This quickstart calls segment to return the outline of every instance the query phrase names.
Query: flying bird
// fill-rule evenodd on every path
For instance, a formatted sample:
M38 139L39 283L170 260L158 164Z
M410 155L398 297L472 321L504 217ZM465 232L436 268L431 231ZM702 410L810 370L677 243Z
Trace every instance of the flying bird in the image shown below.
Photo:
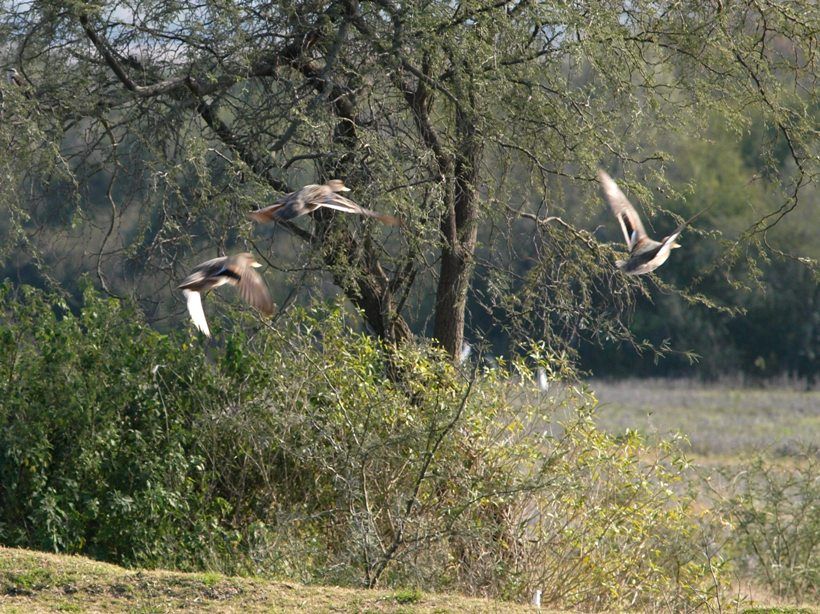
M267 288L262 278L254 269L261 266L250 253L240 253L234 255L215 258L202 263L195 267L191 274L178 286L186 297L187 307L194 324L201 332L210 338L210 333L202 306L201 296L213 288L226 284L237 286L241 295L244 300L265 314L273 313L273 305Z
M32 94L28 90L28 85L17 70L15 67L9 67L7 71L7 82L20 90L25 98L30 99Z
M7 71L7 79L8 83L15 85L19 87L25 87L25 82L20 75L16 68L10 67Z
M673 233L658 241L649 238L635 209L611 177L602 170L598 170L598 176L606 199L619 222L630 252L629 258L625 260L616 260L616 266L626 274L637 275L649 273L663 264L668 258L672 249L681 247L676 241L684 227L696 217L699 213L676 228Z
M268 223L274 221L287 221L315 211L321 207L325 207L348 213L362 215L375 218L388 225L397 226L401 224L400 220L393 216L382 214L363 207L338 193L350 191L341 180L333 179L324 184L318 185L313 184L305 186L276 200L273 204L247 214L255 221L261 223Z

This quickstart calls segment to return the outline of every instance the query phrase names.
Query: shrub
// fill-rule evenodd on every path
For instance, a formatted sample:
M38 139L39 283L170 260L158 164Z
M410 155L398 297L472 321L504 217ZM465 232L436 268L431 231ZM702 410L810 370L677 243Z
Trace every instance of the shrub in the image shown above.
M0 370L3 386L0 413L0 539L5 545L90 554L98 558L129 564L193 567L201 566L205 541L220 538L222 509L206 482L204 458L191 426L202 411L200 401L215 394L210 382L214 377L203 353L146 327L133 311L86 290L82 313L75 317L57 299L52 303L40 293L25 286L16 291L7 283L0 291Z
M808 448L789 465L775 464L761 456L751 460L743 471L735 475L727 474L730 493L719 503L731 526L731 534L726 538L730 547L726 552L737 560L741 571L766 586L778 597L803 601L816 601L820 579L820 505L820 477L817 450Z
M273 329L235 312L236 332L225 334L224 344L205 346L184 334L162 335L145 326L131 309L87 290L81 314L74 316L34 290L4 288L0 300L4 313L0 372L3 376L0 539L6 544L85 553L122 563L251 572L315 581L445 590L523 600L540 588L544 604L594 609L646 607L686 610L713 604L720 595L722 566L701 533L688 497L677 494L685 463L672 442L651 448L636 432L611 438L593 424L594 397L576 386L554 386L552 396L523 394L529 369L517 363L494 370L458 370L437 349L425 346L390 347L349 327L341 307L324 307L292 312ZM560 372L567 365L553 356L541 365Z

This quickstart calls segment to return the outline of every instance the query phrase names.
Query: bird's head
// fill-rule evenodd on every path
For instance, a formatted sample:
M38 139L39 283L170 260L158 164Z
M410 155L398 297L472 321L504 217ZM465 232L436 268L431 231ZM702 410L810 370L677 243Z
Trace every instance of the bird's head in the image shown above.
M255 257L250 253L247 252L239 254L239 257L249 266L255 268L259 268L263 265L256 261Z
M351 190L345 186L342 180L336 179L332 179L327 182L327 186L334 192L346 192Z

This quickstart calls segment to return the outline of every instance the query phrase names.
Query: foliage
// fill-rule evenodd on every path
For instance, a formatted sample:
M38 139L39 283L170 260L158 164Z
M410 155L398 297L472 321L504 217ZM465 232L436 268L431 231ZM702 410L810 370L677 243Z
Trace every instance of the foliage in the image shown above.
M201 412L202 395L215 395L214 378L202 353L147 328L135 312L88 289L81 315L74 316L60 299L52 303L48 297L26 286L15 289L6 282L0 296L3 388L0 404L0 537L5 545L22 545L46 550L88 553L98 558L126 563L186 567L203 565L208 544L231 538L217 523L224 513L219 498L211 496L205 476L204 459L191 424Z
M679 611L713 604L720 596L723 567L699 527L690 498L678 493L685 463L672 443L652 448L636 432L613 438L594 428L594 398L578 387L555 384L556 392L535 402L520 398L522 387L506 376L512 370L530 387L529 369L517 364L487 371L474 364L468 372L458 371L440 350L421 346L392 347L350 328L350 317L337 307L297 311L250 334L228 333L224 345L211 346L150 330L133 310L87 290L82 311L76 316L38 291L3 289L2 361L0 538L4 543L88 554L124 563L240 571L346 584L411 586L527 600L535 587L544 590L543 603L585 608L656 607ZM538 359L558 378L564 368L556 356ZM396 369L405 375L394 382L386 375Z
M711 296L714 289L760 277L758 266L771 256L817 271L806 246L776 235L776 227L811 204L817 175L816 26L804 0L711 2L697 0L548 2L333 0L285 3L233 0L197 5L169 0L108 0L94 3L14 2L0 6L3 63L18 67L25 86L4 85L0 145L15 155L0 158L0 252L10 273L43 286L72 286L81 272L93 271L100 289L135 300L152 321L163 322L173 311L173 282L214 252L252 249L271 264L280 300L331 284L358 308L370 330L384 340L412 343L413 333L429 335L457 357L463 337L492 337L505 353L537 336L557 352L574 350L583 339L664 348L663 321L629 327L636 302L654 293L652 278L626 278L613 268L614 249L599 243L591 218L606 212L608 228L616 226L598 197L595 168L604 165L642 202L646 223L653 229L661 203L653 203L649 189L664 192L678 219L691 212L691 160L720 160L720 127L744 143L743 162L718 183L716 214L736 214L747 184L759 174L770 188L741 225L727 224L725 242L713 231L698 263L721 273L701 288L679 283L660 287L690 303L734 306L729 295ZM270 231L253 228L245 213L298 186L336 176L343 177L360 203L404 218L404 228L391 231L326 211ZM669 327L683 343L706 341L724 326L693 317ZM704 146L687 157L678 142Z
M820 498L820 464L816 449L806 448L804 454L796 459L793 465L781 466L758 456L741 473L724 476L732 481L729 493L721 502L722 512L729 518L732 533L729 537L727 555L736 557L744 571L755 578L779 597L816 603L820 578L820 511L817 503Z

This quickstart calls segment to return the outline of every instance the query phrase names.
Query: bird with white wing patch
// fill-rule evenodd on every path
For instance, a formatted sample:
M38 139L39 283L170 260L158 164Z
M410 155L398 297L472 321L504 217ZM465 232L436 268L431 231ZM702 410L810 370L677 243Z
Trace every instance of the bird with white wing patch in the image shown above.
M392 226L400 226L402 221L391 215L383 214L364 208L351 200L339 194L339 192L348 192L348 189L340 179L333 179L324 184L313 184L307 185L296 191L285 195L270 205L247 214L255 221L261 223L267 223L275 221L287 221L313 212L322 207L340 211L374 218L385 224Z
M682 247L677 242L678 237L686 225L702 213L705 209L678 226L673 233L658 241L649 238L635 209L613 179L604 170L599 170L598 175L605 197L620 225L630 253L629 258L625 260L616 260L616 266L623 272L630 275L641 275L651 272L667 261L672 249Z
M202 333L210 338L210 332L201 302L201 295L216 287L227 284L236 286L244 300L265 314L270 314L273 310L273 303L263 279L254 269L261 266L250 253L241 253L230 256L224 256L212 259L197 265L191 273L179 286L186 298L187 307L194 324Z

